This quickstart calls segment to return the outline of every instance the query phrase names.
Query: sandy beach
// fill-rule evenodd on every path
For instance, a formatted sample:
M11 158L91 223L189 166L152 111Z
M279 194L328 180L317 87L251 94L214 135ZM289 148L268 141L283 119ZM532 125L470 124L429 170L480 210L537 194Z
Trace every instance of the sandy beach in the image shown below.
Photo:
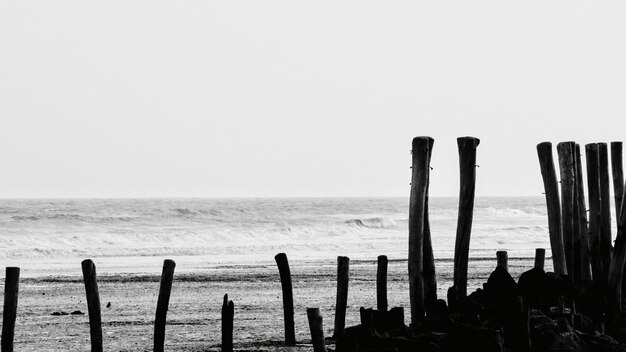
M326 337L332 335L336 294L336 263L332 261L297 261L290 263L293 282L297 347L283 346L283 321L281 288L276 265L238 265L216 266L199 273L183 272L175 275L170 302L166 332L165 349L171 351L216 351L220 349L220 313L223 295L227 293L235 305L234 338L234 350L311 350L306 311L306 307L320 307L323 317ZM77 310L87 313L84 285L80 276L47 276L21 279L15 338L16 349L23 351L89 351L89 328L87 315L51 315L55 312L70 313ZM111 351L152 351L153 325L160 277L155 275L103 274L98 276L102 310L104 349ZM346 326L358 324L359 307L376 307L375 291L376 261L352 261L350 267L350 285ZM409 307L406 260L392 260L389 264L388 278L389 306ZM470 289L480 287L496 264L494 260L474 260L470 262ZM452 277L452 262L448 260L437 261L439 298L444 298ZM532 260L511 258L509 262L512 275L517 278L520 273L532 267ZM405 315L408 324L408 310Z

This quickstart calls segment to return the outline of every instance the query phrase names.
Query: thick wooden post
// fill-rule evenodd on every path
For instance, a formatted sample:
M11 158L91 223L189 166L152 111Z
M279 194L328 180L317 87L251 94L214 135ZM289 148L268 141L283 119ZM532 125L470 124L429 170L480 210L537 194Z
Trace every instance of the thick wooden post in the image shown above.
M426 137L428 140L428 161L426 191L424 209L424 224L423 247L423 259L424 297L424 303L426 310L427 310L435 304L437 300L437 289L436 274L434 256L432 245L429 217L429 195L430 173L430 163L434 141L434 139L430 137Z
M508 260L508 255L507 251L498 251L496 252L497 262L497 266L499 266L503 268L508 272L509 271Z
M424 226L426 197L428 186L429 162L429 146L430 142L429 137L415 137L412 142L412 177L409 210L409 240L408 263L409 283L411 314L411 322L415 323L423 318L425 313L424 302L424 261L423 257L424 239Z
M162 273L156 312L154 330L154 352L163 352L165 339L166 319L171 291L175 266L175 261L166 258L163 265Z
M626 208L624 200L626 197L626 187L622 187L622 203L620 207L620 212L615 216L617 217L618 229L615 242L615 246L609 270L608 283L608 306L607 308L609 328L612 328L616 320L623 311L622 302L622 293L624 270L626 263Z
M611 160L613 183L614 194L615 204L615 212L617 218L619 216L623 197L624 180L623 167L623 159L622 142L611 142ZM616 222L620 221L616 218Z
M377 282L376 280L377 288L377 310L382 311L387 311L388 307L387 292L387 277L388 259L386 255L378 256L377 277Z
M343 335L345 327L345 318L347 306L349 281L349 258L344 256L339 256L337 259L338 264L337 271L337 294L334 330L334 338L336 339Z
M3 317L2 334L0 346L2 352L14 352L14 337L15 325L18 301L20 268L16 267L6 267L6 271L4 297L4 304Z
M587 169L587 178L589 201L589 242L591 254L591 260L593 280L604 286L608 278L604 276L603 271L601 253L601 210L599 166L599 152L597 144L592 143L585 146L586 151Z
M534 267L537 268L544 269L545 257L545 249L543 248L536 248L535 253L534 263Z
M581 280L586 281L591 281L591 259L589 246L589 242L587 216L587 208L585 198L584 188L582 159L581 154L580 145L576 144L576 197L578 227L577 227L579 242L575 242L575 248L577 248L580 259L576 261L580 263L580 272Z
M307 308L307 315L314 352L326 352L325 340L324 336L323 325L323 321L319 308Z
M475 192L476 170L476 150L480 142L479 138L471 137L459 137L457 140L459 155L460 177L460 185L459 206L455 245L454 260L453 284L451 297L454 305L467 296L467 280L469 253Z
M602 262L603 271L608 281L608 273L613 249L612 245L611 216L610 185L610 181L608 159L608 149L606 143L598 143L599 165L600 196L601 204L601 213L600 238Z
M285 253L280 253L275 256L275 260L277 264L279 271L281 283L283 298L284 321L285 335L285 343L288 345L295 345L296 341L295 336L294 307L293 298L292 283L289 264Z
M222 323L222 352L233 352L233 337L234 305L233 301L228 301L228 294L224 295L222 310L221 309Z
M101 309L96 274L96 267L92 260L86 259L81 262L86 294L90 327L91 347L91 352L103 352L103 346L101 322Z
M567 272L561 226L561 218L560 203L552 151L552 144L549 142L543 142L537 145L537 149L544 186L546 199L550 240L553 262L554 272L558 274L567 274Z
M557 145L557 150L560 169L561 184L561 206L562 236L563 240L567 271L572 278L577 277L578 273L575 273L574 248L574 242L575 232L574 228L575 192L575 142L562 142Z

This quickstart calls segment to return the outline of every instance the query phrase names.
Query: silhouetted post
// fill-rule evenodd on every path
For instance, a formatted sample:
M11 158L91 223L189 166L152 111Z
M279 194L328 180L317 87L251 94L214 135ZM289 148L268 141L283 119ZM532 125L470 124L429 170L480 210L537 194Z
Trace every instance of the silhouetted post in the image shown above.
M323 321L319 308L307 308L307 315L314 352L326 352L325 340L324 336L323 325Z
M534 267L537 268L544 269L545 257L545 249L543 248L536 248L535 253L534 263Z
M589 240L591 255L591 260L593 280L603 286L606 284L607 280L602 266L603 262L601 256L601 205L600 192L599 169L599 152L597 143L586 144L587 173L589 204Z
M85 286L90 327L91 347L91 352L103 352L103 346L101 322L101 308L96 276L96 267L92 260L86 259L81 262Z
M601 204L601 213L600 238L602 265L604 275L608 278L608 273L613 249L612 245L611 216L610 187L610 181L608 159L608 149L606 143L598 143L599 165L600 196Z
M475 193L476 171L476 150L480 142L479 138L471 137L459 137L457 140L459 155L460 177L460 185L459 206L454 257L454 283L451 289L451 297L454 305L467 296L467 281L469 253Z
M548 220L550 240L553 262L554 272L558 274L567 274L567 272L561 226L561 218L560 203L556 175L553 158L552 149L552 144L549 142L543 142L537 145L537 149L544 186L546 198Z
M615 321L622 311L622 290L624 271L624 267L626 264L626 206L624 206L624 199L626 199L626 188L622 188L622 204L620 208L620 212L616 215L617 219L618 227L615 243L615 246L609 270L608 283L608 306L607 308L609 329L613 327Z
M283 298L284 319L285 337L285 343L288 345L295 345L296 341L295 336L294 309L293 298L292 283L289 264L285 253L280 253L275 256L275 260L277 264L279 271L281 283Z
M234 305L233 301L228 301L228 294L224 295L222 310L221 309L222 321L222 352L233 352L233 331L234 309Z
M6 271L4 297L4 301L3 320L1 342L0 344L2 352L14 352L14 337L15 325L18 301L20 267L6 267Z
M166 319L171 291L175 266L175 262L169 259L165 259L163 266L161 280L157 305L154 330L154 352L163 352L164 350L165 333L166 325Z
M428 186L429 164L429 149L430 141L429 137L415 137L412 142L412 175L409 210L409 241L408 262L409 284L411 312L411 322L415 323L423 318L425 313L424 302L424 260L423 256L424 250L424 226L426 198Z
M378 256L377 277L377 310L382 311L387 311L388 306L387 295L387 276L388 258L384 255Z
M574 199L575 193L575 160L574 156L575 150L575 142L562 142L557 145L557 150L560 169L561 184L561 204L562 236L563 239L567 271L572 278L576 277L574 255L574 215L575 203Z
M338 264L337 273L337 293L334 333L334 338L336 339L343 335L345 327L345 318L347 305L349 280L349 258L344 256L339 256L337 259Z
M503 268L508 272L509 271L508 260L508 255L507 251L498 251L496 252L497 262L497 266L499 266Z
M576 143L576 190L577 212L579 243L575 242L575 246L581 259L576 261L580 263L581 268L580 269L581 280L586 281L591 281L591 261L588 236L587 209L585 199L583 175L583 169L581 157L580 145Z
M615 205L615 213L617 218L620 213L620 208L622 203L623 195L624 182L623 165L623 159L622 142L611 142L611 161L613 182ZM616 222L619 222L619 219L616 219Z
M434 141L434 139L430 137L426 137L428 140L428 157L427 178L425 199L424 212L424 225L423 248L423 257L424 301L426 309L427 310L435 304L437 300L437 287L435 265L430 228L429 217L429 194L430 172L430 163Z

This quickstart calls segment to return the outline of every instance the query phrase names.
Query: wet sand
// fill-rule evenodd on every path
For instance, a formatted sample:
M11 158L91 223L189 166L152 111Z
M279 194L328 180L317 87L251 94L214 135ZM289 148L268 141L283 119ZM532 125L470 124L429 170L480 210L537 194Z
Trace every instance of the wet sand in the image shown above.
M276 265L240 265L216 266L198 273L175 274L167 320L165 349L169 351L216 351L220 350L221 330L220 314L224 293L234 302L234 350L311 351L306 311L306 307L319 307L323 317L326 337L332 335L336 294L336 262L291 262L294 297L297 347L285 347L282 342L284 337L281 285ZM90 347L87 309L84 286L80 276L66 277L49 276L21 279L15 338L15 349L22 351L88 351ZM153 326L160 277L156 275L106 275L98 275L102 313L104 349L108 351L152 351ZM376 307L376 261L351 261L350 266L350 282L346 326L359 324L359 307ZM408 324L409 291L406 260L390 261L388 275L389 306L405 306L405 319ZM482 285L496 265L495 257L491 260L470 261L469 285L472 290ZM448 260L437 261L438 291L439 298L444 298L452 279L452 262ZM510 270L514 278L533 265L532 259L509 259ZM54 311L70 313L77 310L83 311L84 315L52 315Z

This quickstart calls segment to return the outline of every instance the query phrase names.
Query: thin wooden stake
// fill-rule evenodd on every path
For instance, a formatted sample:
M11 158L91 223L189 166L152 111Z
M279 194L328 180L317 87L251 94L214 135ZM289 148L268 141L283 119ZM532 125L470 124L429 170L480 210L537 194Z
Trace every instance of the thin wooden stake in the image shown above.
M499 266L503 268L508 272L509 270L508 259L508 255L507 251L498 251L496 252L497 262L497 266Z
M228 294L224 295L222 310L221 309L222 321L222 352L233 352L233 337L234 305L233 301L228 301Z
M96 267L92 260L86 259L81 262L88 308L90 328L91 346L91 352L103 352L103 346L101 322L101 309L96 274Z
M576 261L580 263L580 275L582 281L591 281L591 258L589 246L589 241L587 215L587 209L584 190L583 169L580 145L576 143L576 190L577 212L579 243L574 242L578 252L577 256L581 259Z
M567 271L571 277L577 277L577 273L575 273L574 248L574 242L575 232L574 228L575 192L575 159L574 155L575 151L575 142L562 142L557 145L557 150L560 169L561 185L561 204L562 236L563 240Z
M163 352L165 339L166 319L171 291L175 266L175 261L168 259L166 259L163 264L161 280L156 312L154 330L154 352Z
M284 321L285 335L285 341L286 345L295 345L296 341L295 336L294 307L293 298L292 283L290 269L286 253L280 253L275 256L275 260L277 264L279 271L281 283L283 298Z
M411 322L415 323L423 318L425 313L424 300L424 260L423 256L424 240L424 226L426 199L428 185L429 163L428 157L429 151L428 147L430 143L429 137L415 137L412 142L412 177L409 210L409 242L408 261L409 287L411 311Z
M537 268L544 269L545 257L545 249L543 248L536 248L535 252L534 267L535 268Z
M428 141L428 166L426 171L427 175L426 192L424 206L424 224L423 247L423 254L424 300L424 304L427 311L437 302L437 287L435 265L434 255L432 245L429 217L429 195L430 173L430 163L434 141L434 139L430 137L426 137Z
M387 278L388 258L384 255L378 256L377 277L377 310L382 311L387 311L388 307L387 294Z
M543 142L537 145L537 149L544 186L546 199L550 240L553 262L554 272L558 274L567 274L565 255L561 226L561 218L560 203L556 175L553 158L552 149L552 144L549 142Z
M338 264L337 271L337 293L334 332L333 338L337 339L343 335L345 327L345 320L348 296L349 276L349 258L344 256L340 256L336 259Z
M18 301L20 268L18 267L6 267L6 271L4 297L4 304L3 317L2 334L0 346L2 352L14 352L14 339L15 325Z
M611 142L611 159L612 173L614 194L615 204L615 210L616 218L620 213L620 208L622 203L623 195L624 182L623 163L623 152L622 150L623 146L622 142ZM620 220L616 219L616 223Z
M456 303L467 296L467 279L469 254L471 231L472 226L476 176L476 150L480 142L479 138L471 137L459 137L457 140L459 155L460 177L460 185L459 206L454 257L454 283L451 291L452 305L456 305Z
M623 311L622 302L623 292L622 292L624 272L624 267L626 264L626 207L625 203L626 197L626 187L622 187L622 193L620 211L616 214L618 226L616 237L614 250L609 270L608 283L608 291L607 324L610 330L613 328L617 319Z
M307 308L307 316L309 324L312 343L313 344L314 352L326 352L325 340L324 336L323 325L323 321L319 308Z

